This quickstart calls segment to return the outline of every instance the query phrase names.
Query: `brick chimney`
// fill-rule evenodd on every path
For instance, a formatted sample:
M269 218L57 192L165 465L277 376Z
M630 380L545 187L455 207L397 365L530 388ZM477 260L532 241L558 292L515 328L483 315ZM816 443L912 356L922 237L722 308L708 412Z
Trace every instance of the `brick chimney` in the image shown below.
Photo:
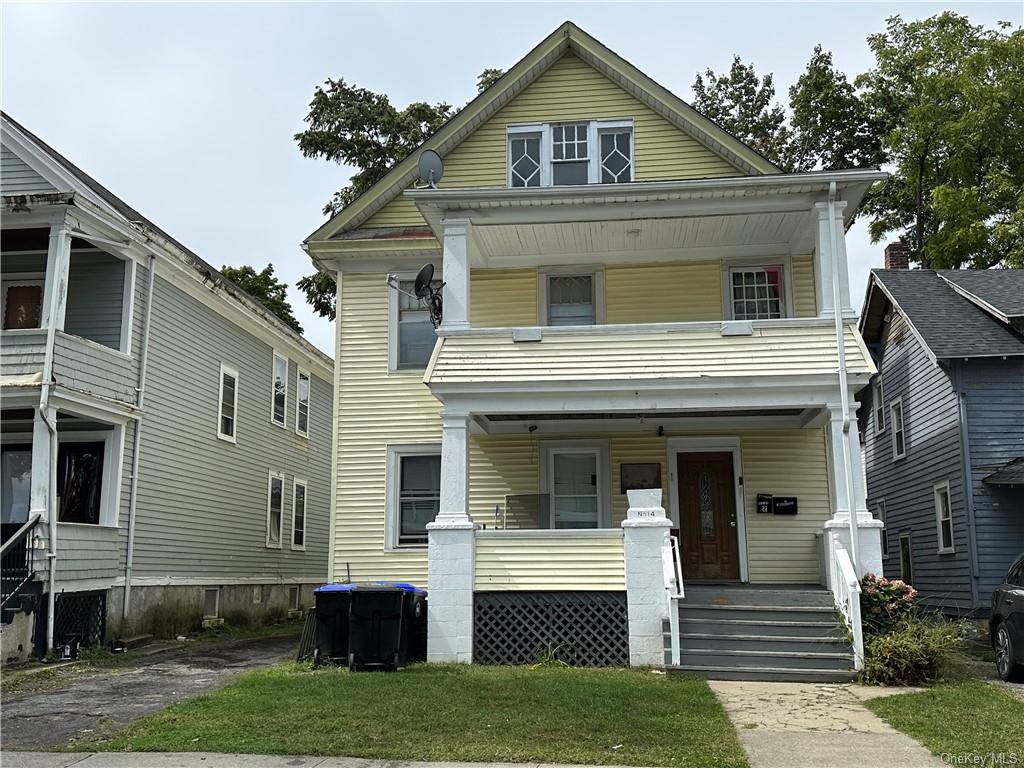
M910 247L900 241L895 241L885 246L884 257L884 267L887 269L909 269L910 263Z

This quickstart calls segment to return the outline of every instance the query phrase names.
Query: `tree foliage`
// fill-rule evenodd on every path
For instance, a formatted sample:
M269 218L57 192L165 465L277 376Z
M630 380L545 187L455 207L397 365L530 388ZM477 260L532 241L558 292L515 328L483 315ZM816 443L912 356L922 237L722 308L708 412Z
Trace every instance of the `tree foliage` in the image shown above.
M287 299L287 284L281 283L274 275L274 266L269 264L259 273L252 266L244 265L239 267L223 266L220 271L225 277L237 285L262 304L293 330L301 334L303 329L293 314L291 306Z

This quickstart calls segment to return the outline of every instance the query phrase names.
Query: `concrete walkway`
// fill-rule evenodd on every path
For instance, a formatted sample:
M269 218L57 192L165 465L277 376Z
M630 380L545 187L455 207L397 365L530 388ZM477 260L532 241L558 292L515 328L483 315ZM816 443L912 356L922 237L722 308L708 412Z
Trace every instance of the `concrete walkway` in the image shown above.
M566 766L532 763L480 763L412 762L333 757L278 756L256 755L232 755L215 753L82 753L2 752L2 768L395 768L589 768L585 766ZM613 766L603 766L600 768L624 768Z
M943 762L912 738L895 730L863 706L863 702L875 696L896 694L910 690L834 684L709 681L711 687L721 702L733 723L752 768L879 768L944 766Z

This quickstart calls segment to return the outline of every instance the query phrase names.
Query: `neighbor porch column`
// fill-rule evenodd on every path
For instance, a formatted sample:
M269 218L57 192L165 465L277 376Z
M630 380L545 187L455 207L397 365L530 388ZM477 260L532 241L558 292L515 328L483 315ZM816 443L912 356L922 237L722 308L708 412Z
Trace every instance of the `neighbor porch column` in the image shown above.
M816 203L814 207L816 215L815 244L815 258L816 302L818 315L824 317L834 316L833 270L833 261L838 262L838 269L840 284L841 309L844 315L853 314L849 284L843 213L847 205L845 201L835 201L833 205L835 213L834 227L830 224L828 203L822 202ZM835 233L835 247L833 248L832 236L833 228Z
M824 524L826 535L831 532L838 533L841 541L849 552L850 546L849 518L852 510L856 515L858 534L858 557L861 575L868 572L882 574L881 543L880 534L883 523L874 519L867 509L863 469L855 413L851 414L850 430L844 435L842 410L837 403L828 407L827 447L830 476L830 490L832 494L832 518ZM854 497L849 499L844 451L845 441L853 474Z
M470 306L470 269L467 243L469 228L468 219L444 219L443 224L443 250L442 275L444 283L442 329L469 328Z
M441 472L439 512L434 522L428 524L428 662L472 662L474 561L475 549L474 526L468 512L469 456L468 413L445 411L441 413L442 425Z
M668 617L668 600L666 590L664 555L663 551L671 525L661 504L662 489L628 490L629 506L626 519L622 523L626 594L627 600L629 656L631 666L665 666L664 640L664 622Z

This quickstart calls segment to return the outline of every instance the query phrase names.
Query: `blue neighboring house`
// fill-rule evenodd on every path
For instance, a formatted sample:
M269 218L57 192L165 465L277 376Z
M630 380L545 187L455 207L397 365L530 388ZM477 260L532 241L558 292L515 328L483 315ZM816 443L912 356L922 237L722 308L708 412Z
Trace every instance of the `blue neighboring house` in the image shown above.
M1016 557L1024 550L1024 270L906 270L906 258L895 245L886 249L886 267L903 266L872 271L860 322L861 332L880 370L860 397L859 424L863 447L869 509L885 523L882 554L886 576L904 578L919 590L923 603L951 614L984 615L989 611L991 595Z

